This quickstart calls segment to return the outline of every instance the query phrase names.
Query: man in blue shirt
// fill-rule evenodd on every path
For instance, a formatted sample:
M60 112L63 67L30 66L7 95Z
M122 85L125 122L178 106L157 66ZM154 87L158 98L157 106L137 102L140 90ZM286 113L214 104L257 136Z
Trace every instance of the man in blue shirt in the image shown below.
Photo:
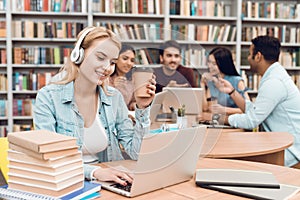
M231 84L223 79L215 80L220 91L230 94L231 97L244 113L231 115L227 118L223 119L232 126L237 128L252 129L261 124L265 131L282 132L288 132L294 136L294 144L285 151L285 166L292 166L299 165L300 157L300 92L285 69L278 62L281 47L279 39L267 36L258 36L252 40L252 43L249 49L248 61L250 65L250 70L262 76L259 86L258 93L255 103L244 99L239 93L235 91Z

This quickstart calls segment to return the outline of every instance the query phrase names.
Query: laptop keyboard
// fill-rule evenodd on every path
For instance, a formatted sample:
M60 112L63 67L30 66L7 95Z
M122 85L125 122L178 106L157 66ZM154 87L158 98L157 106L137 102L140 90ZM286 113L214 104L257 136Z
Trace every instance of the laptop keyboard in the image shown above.
M125 191L130 192L132 184L128 182L127 181L127 185L125 186L118 183L115 183L111 185L111 186Z

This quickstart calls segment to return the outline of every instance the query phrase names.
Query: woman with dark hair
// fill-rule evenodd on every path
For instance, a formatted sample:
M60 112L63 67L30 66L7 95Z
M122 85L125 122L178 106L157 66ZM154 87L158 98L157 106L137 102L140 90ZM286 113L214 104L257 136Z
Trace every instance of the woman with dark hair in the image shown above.
M115 69L109 80L109 84L119 90L123 96L126 104L129 110L133 111L135 108L136 102L134 96L134 89L132 81L132 76L131 70L133 67L135 63L135 57L136 53L133 47L129 45L123 44L121 50L120 50L118 59L115 66Z
M204 100L204 111L210 111L214 110L215 111L228 114L241 113L241 111L231 98L229 94L223 93L219 91L216 87L214 82L218 80L219 77L229 81L233 86L244 98L249 97L245 92L246 87L244 81L237 71L233 61L231 51L223 47L216 47L210 51L207 62L209 72L203 73L201 81L201 87L206 88L206 97ZM208 101L214 99L217 101L217 104L213 105L214 108L208 105Z

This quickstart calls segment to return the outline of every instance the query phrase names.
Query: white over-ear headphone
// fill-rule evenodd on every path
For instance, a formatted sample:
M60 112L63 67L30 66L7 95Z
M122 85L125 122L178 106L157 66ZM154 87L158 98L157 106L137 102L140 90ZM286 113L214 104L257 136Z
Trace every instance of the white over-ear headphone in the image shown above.
M76 64L80 64L83 60L84 56L84 50L81 46L81 44L84 39L88 33L92 31L96 27L92 27L84 31L78 40L75 46L70 55L70 58L72 62Z

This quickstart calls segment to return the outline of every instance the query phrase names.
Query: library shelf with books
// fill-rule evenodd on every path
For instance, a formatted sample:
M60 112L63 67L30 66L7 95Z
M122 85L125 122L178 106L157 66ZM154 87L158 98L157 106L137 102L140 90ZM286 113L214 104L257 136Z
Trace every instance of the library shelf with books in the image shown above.
M183 64L194 69L196 79L199 84L202 72L207 71L206 56L211 49L217 46L225 46L232 51L237 68L247 75L251 75L248 64L243 60L245 56L243 52L247 51L251 43L249 38L254 37L252 31L257 34L255 30L261 27L273 27L277 33L285 29L285 39L282 43L285 58L281 61L286 63L293 62L290 66L286 66L288 71L298 83L300 71L292 69L300 65L298 57L300 52L299 37L299 14L300 4L299 0L292 0L285 4L281 1L223 0L204 0L200 1L188 0L181 1L177 0L133 0L129 1L119 0L108 1L104 0L86 0L82 1L76 0L61 1L49 0L30 0L26 1L15 0L6 2L6 11L0 11L0 21L6 21L6 38L0 38L0 48L1 58L6 57L6 61L0 63L0 74L7 78L7 90L1 90L0 97L8 101L6 109L7 115L0 118L0 127L4 125L8 132L32 128L32 116L14 115L14 99L30 99L34 106L34 99L37 91L41 86L36 86L32 89L32 83L23 86L24 79L35 80L38 74L44 74L55 73L61 67L64 60L69 54L74 45L76 34L70 35L62 35L62 31L80 24L78 29L71 33L76 33L84 26L106 26L119 35L123 43L131 44L137 51L137 65L148 64L155 66L159 65L157 49L165 40L176 39L182 47ZM41 59L36 56L45 52L50 52L51 57ZM17 79L15 78L18 73L22 76L22 84L16 84ZM273 12L281 6L281 14L286 14L279 17ZM31 1L38 3L31 6L23 4ZM40 33L41 27L48 28L46 33ZM61 3L60 5L50 4L59 2L70 2L70 4ZM17 88L22 86L22 90L15 90ZM252 91L252 97L257 93ZM23 31L24 25L28 30ZM22 56L15 58L15 54ZM54 57L59 54L64 56Z
M8 127L8 107L7 109L8 103L8 95L7 76L7 72L6 45L7 47L6 40L6 16L5 7L2 0L1 2L0 0L0 137L4 137L7 135Z
M251 44L251 39L259 35L268 35L277 37L281 42L281 51L279 61L291 76L298 88L300 88L300 29L299 25L300 19L300 0L293 0L284 2L282 1L256 1L242 0L242 19L241 40L240 44L241 48L241 72L245 78L247 85L250 90L249 93L251 97L255 98L260 78L259 76L249 71L250 68L247 61L248 51Z
M6 11L3 15L6 25L7 34L5 47L7 47L7 62L6 73L8 86L6 99L10 100L7 106L7 120L1 120L2 123L7 125L8 132L26 130L32 129L32 111L37 90L47 84L49 80L59 69L63 64L73 48L77 35L88 23L87 0L70 0L66 1L46 0L28 0L26 1L15 0L6 2ZM0 38L1 36L1 19L2 13L0 13Z

